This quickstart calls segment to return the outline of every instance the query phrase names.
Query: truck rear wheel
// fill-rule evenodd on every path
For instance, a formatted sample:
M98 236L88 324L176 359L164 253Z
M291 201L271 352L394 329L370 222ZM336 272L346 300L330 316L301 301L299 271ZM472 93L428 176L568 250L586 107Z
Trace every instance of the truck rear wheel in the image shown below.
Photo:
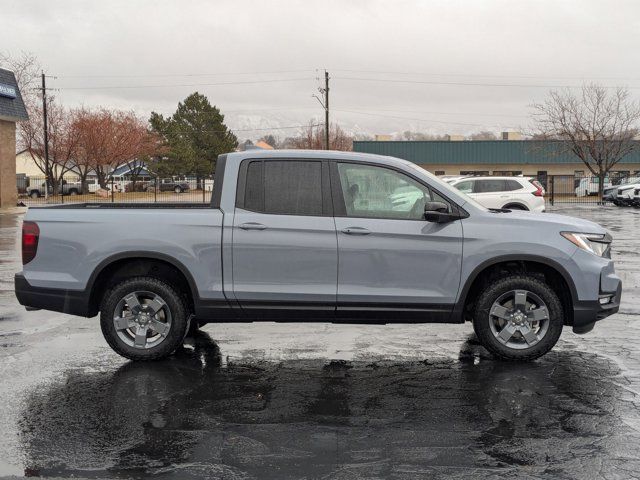
M189 325L189 313L181 295L171 285L152 277L135 277L123 281L108 290L103 297L101 304L101 326L104 337L113 350L122 356L132 360L155 360L163 358L174 352L182 343Z
M504 360L532 360L546 354L557 342L562 331L564 315L562 305L556 293L546 284L537 278L523 274L519 274L500 279L489 285L480 295L476 304L473 321L474 329L481 343L495 356Z

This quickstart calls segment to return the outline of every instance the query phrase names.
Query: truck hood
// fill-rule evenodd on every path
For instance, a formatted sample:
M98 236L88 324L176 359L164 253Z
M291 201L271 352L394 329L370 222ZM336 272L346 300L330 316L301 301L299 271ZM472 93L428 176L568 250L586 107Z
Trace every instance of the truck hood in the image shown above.
M628 190L638 188L640 188L640 183L633 183L635 184L631 184L619 185L617 188L616 186L616 190Z
M508 218L531 224L539 224L544 228L548 228L552 226L556 227L557 231L568 231L586 233L603 234L607 233L606 229L594 222L589 221L574 217L549 213L537 213L521 211L512 211L508 213L496 213L493 215L503 215Z

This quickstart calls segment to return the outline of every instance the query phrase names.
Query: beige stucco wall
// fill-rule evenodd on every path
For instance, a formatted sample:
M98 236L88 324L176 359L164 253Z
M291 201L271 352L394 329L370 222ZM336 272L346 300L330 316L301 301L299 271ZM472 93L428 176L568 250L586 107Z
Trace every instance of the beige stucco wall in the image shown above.
M27 151L16 154L15 161L16 169L16 173L21 174L25 174L29 177L35 176L36 177L44 177L44 173L38 167L34 161L31 154Z
M5 207L15 207L17 200L16 174L14 158L15 156L16 143L15 139L16 127L14 122L0 120L0 208Z

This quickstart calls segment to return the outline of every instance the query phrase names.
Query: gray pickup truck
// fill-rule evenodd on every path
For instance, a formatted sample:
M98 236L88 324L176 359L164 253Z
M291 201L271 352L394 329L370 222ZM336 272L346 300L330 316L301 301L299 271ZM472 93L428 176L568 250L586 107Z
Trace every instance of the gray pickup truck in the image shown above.
M526 360L539 357L554 347L565 324L576 333L587 333L601 319L618 311L622 287L610 256L611 236L597 224L570 217L503 210L489 210L412 163L391 157L339 152L255 150L224 155L218 159L211 205L196 204L80 204L30 208L24 219L22 240L24 270L15 276L16 297L24 306L92 317L100 313L101 328L109 345L118 353L133 360L159 359L170 354L181 344L189 330L210 322L319 321L342 323L472 323L480 342L501 359Z

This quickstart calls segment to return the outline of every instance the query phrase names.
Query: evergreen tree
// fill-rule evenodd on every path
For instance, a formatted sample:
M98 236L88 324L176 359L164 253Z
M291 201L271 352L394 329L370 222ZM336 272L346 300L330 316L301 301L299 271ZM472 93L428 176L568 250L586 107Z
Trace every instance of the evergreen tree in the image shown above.
M215 170L216 161L219 155L235 150L238 145L237 137L230 131L224 123L224 116L217 107L212 105L205 95L194 92L183 101L179 103L176 112L171 116L166 118L160 114L152 112L150 122L151 128L164 139L169 153L155 163L154 168L158 174L163 176L176 175L194 175L200 178L212 174Z

